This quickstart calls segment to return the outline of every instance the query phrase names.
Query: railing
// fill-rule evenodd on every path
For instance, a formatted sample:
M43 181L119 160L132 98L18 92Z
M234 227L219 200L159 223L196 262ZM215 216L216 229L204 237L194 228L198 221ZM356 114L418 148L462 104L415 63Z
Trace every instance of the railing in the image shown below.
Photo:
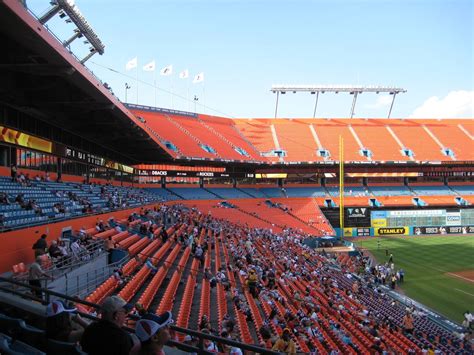
M88 213L84 213L72 215L66 217L60 218L49 219L45 221L41 221L37 223L25 224L17 226L12 227L8 226L0 226L0 232L4 232L23 229L27 227L37 226L47 224L54 223L86 217L104 214L106 213L122 211L123 210L136 208L140 206L150 205L154 204L158 204L163 201L158 200L149 201L144 204L140 204L136 206L129 206L122 208L109 209L106 211L94 212Z
M92 292L109 277L110 277L115 269L120 267L124 262L128 260L128 257L126 257L121 260L98 269L95 269L86 273L82 275L78 275L72 279L65 273L65 293L68 295L75 295L81 297ZM75 282L72 280L75 279Z
M11 294L17 295L21 297L39 302L44 305L48 304L53 296L57 298L69 301L86 306L92 307L100 311L100 306L96 304L74 297L69 296L43 288L34 287L22 282L15 281L4 277L0 277L0 291ZM263 354L276 355L280 353L256 346L242 343L213 335L171 325L170 328L176 332L188 335L198 339L198 346L192 346L172 340L168 341L167 346L175 347L183 351L200 354L212 355L212 353L204 349L204 340L210 340L214 342L256 353ZM45 299L41 299L30 294L18 291L18 286L34 291L41 291L46 295ZM96 321L99 319L87 313L77 312L83 317ZM126 331L133 333L134 329L124 327ZM129 315L133 319L140 319L137 316Z

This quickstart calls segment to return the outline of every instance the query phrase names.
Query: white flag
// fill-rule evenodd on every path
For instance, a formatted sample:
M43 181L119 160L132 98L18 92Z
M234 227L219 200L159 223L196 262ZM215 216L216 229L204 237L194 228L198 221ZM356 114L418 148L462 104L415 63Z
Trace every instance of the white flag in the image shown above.
M154 71L155 71L156 63L155 65L155 60L154 60L149 63L143 66L143 71L149 71L147 72Z
M162 69L161 68L160 75L164 76L168 76L172 74L172 65L169 65L167 66Z
M179 73L179 78L181 79L185 79L189 77L189 73L188 69L187 69L183 70L183 71Z
M137 57L134 58L127 62L125 67L127 71L133 69L137 67L138 63Z
M199 83L203 81L204 81L204 73L202 72L198 74L194 77L193 82L194 83Z

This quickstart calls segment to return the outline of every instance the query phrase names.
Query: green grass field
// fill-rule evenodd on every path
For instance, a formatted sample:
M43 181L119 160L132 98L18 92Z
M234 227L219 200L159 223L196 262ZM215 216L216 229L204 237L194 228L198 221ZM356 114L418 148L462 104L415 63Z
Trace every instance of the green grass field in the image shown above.
M405 281L402 287L403 292L408 296L420 302L453 320L460 322L462 321L464 311L474 309L474 282L448 275L446 273L467 270L474 270L474 236L432 236L428 237L375 237L368 240L357 241L357 246L368 249L374 255L378 262L384 262L389 259L385 255L385 248L393 254L396 269L402 268L405 270ZM377 240L381 241L379 250L377 244Z

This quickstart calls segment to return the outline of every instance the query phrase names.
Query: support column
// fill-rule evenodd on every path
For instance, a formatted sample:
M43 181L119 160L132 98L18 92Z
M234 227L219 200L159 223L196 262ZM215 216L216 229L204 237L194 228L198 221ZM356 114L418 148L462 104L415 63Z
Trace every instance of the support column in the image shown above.
M319 96L319 91L317 92L316 93L315 105L314 107L313 118L315 118L317 108Z
M62 158L58 157L57 162L57 179L59 182L62 178Z
M395 91L393 94L392 92L393 97L391 105L389 110L388 117L386 118L390 118L391 114L395 99L396 95Z
M354 96L351 110L350 117L351 118L353 118L354 114L355 107L358 94L357 90L355 93L354 91Z
M90 182L90 166L88 163L86 166L86 183L89 184Z
M17 148L13 147L10 147L9 154L9 166L17 165Z
M277 96L276 100L275 113L275 118L277 118L278 111L279 97L279 91L276 92Z

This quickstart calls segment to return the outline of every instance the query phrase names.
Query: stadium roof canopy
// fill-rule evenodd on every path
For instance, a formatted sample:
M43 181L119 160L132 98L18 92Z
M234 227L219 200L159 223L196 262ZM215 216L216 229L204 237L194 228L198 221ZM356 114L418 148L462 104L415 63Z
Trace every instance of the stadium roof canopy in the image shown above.
M308 92L313 95L316 94L316 98L314 107L313 118L315 117L320 93L323 94L327 92L332 92L338 94L339 92L348 93L353 96L353 100L350 115L352 119L354 115L354 111L358 95L365 92L378 94L381 93L388 93L393 96L390 108L388 114L388 118L390 118L396 95L400 93L405 93L407 90L400 87L380 86L341 85L297 85L280 84L276 85L273 85L270 91L277 94L275 110L275 118L277 117L278 111L279 95L289 92L297 93L298 92Z
M7 119L13 119L7 111L18 112L31 119L31 126L40 125L42 121L47 126L53 126L77 135L95 144L117 153L122 157L121 162L131 164L163 161L170 160L170 156L160 147L160 143L146 133L138 120L113 94L107 84L101 82L56 38L16 0L5 0L0 2L0 41L2 49L0 59L0 105L3 111L1 119L8 124Z

